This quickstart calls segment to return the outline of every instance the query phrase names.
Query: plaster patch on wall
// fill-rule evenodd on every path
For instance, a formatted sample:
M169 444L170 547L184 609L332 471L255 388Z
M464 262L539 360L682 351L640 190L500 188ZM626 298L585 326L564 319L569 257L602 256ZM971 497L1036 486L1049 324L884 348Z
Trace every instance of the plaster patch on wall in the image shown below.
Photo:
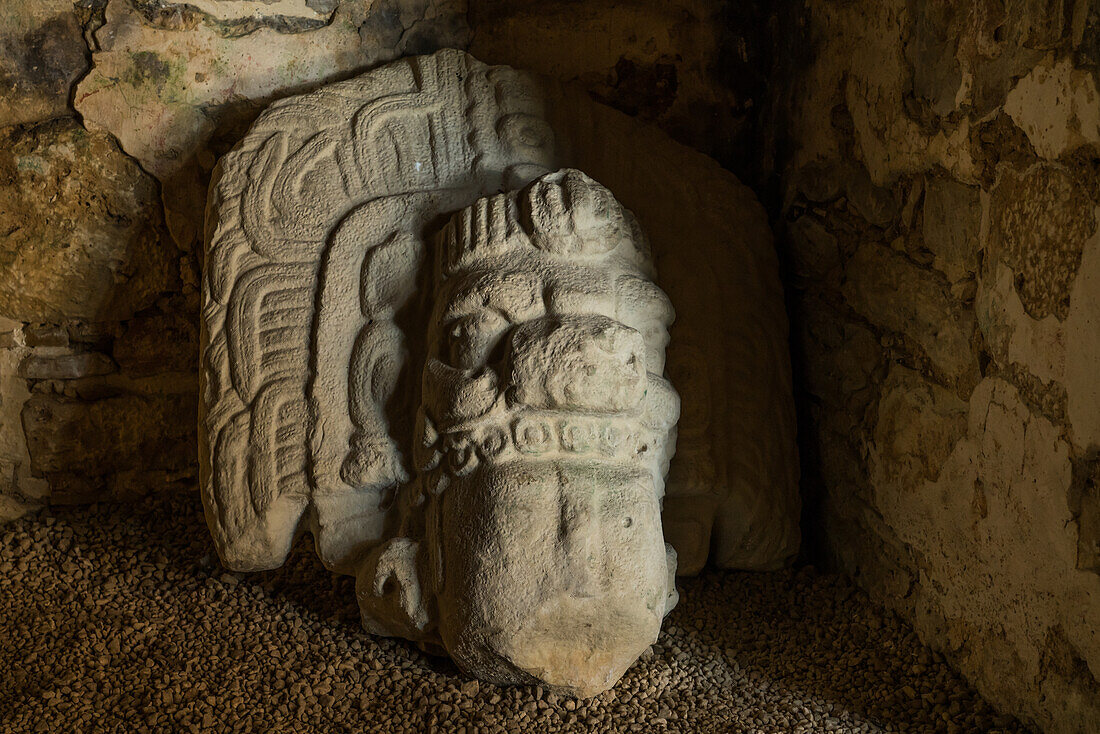
M976 307L979 325L989 346L999 361L1019 364L1044 382L1062 382L1065 376L1065 336L1062 323L1051 313L1037 320L1028 315L1015 288L1013 270L1001 262L996 262L992 273L980 279Z
M188 29L201 22L213 27L220 35L231 36L245 35L261 28L268 28L283 33L293 33L313 30L327 24L332 18L333 8L311 4L305 0L186 0L182 3L169 0L133 0L134 6L150 24L170 30Z
M1052 629L1060 630L1085 660L1096 660L1100 654L1100 577L1076 570L1077 527L1067 501L1071 479L1070 450L1057 425L1030 413L1013 386L995 377L981 382L970 399L968 432L945 460L938 479L911 490L895 483L876 484L876 495L884 520L904 542L923 549L922 586L936 585L935 603L943 614L961 666L969 676L997 669L1001 674L985 681L999 699L1014 696L1015 679L1042 680L1050 695L1069 696L1083 682L1067 678L1044 662L1044 641ZM876 442L873 458L888 465L895 460Z
M1006 98L1004 110L1026 134L1038 153L1047 159L1055 159L1083 144L1100 145L1100 94L1093 74L1087 70L1075 68L1070 59L1063 59L1055 63L1044 62L1020 80Z
M1096 296L1100 291L1100 233L1090 239L1084 249L1079 270L1072 287L1066 320L1061 321L1051 314L1037 320L1027 314L1013 284L1013 272L1004 263L997 263L993 274L982 279L976 306L981 330L999 360L1021 365L1045 383L1061 384L1065 390L1071 441L1079 451L1084 451L1100 446L1100 383L1096 380L1100 365L1100 304Z

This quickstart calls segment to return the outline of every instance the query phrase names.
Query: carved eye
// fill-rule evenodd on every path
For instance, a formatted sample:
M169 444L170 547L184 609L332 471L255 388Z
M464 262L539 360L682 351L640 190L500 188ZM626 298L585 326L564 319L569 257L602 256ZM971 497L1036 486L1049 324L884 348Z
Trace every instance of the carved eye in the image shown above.
M624 528L630 528L633 524L633 519L630 517L626 517L622 520L622 524Z
M498 132L503 143L514 152L526 155L532 163L548 163L554 143L554 138L552 130L546 121L534 116L517 113L506 115L498 124Z
M496 312L488 310L459 319L451 324L447 332L449 346L450 364L461 369L473 369L484 365L490 353L508 326L508 322Z
M508 438L504 431L499 427L489 428L481 442L479 448L479 452L484 459L492 459L501 453L508 443Z
M447 454L448 462L452 473L457 476L463 476L473 471L479 465L475 446L466 435L458 438L450 438Z
M562 447L568 452L583 453L591 448L597 437L597 427L586 422L567 422L562 423L560 427L560 435Z

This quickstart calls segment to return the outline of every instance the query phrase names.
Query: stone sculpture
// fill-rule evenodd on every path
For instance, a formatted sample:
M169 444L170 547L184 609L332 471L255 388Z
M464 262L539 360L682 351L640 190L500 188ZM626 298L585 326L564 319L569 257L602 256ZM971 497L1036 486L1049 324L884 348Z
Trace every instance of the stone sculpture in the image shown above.
M680 400L663 373L673 307L654 281L653 258L639 222L605 187L567 164L607 172L624 191L637 191L652 175L608 166L607 151L638 140L626 127L600 147L583 143L601 132L585 125L627 125L588 102L507 67L487 67L459 51L387 64L363 76L272 105L216 170L208 205L202 341L201 481L207 518L224 564L237 570L279 567L298 534L308 530L326 567L356 576L364 627L450 653L467 672L497 682L541 682L584 696L609 688L657 635L661 619L675 601L676 553L662 542L662 503ZM743 293L685 297L689 321L728 312L726 301L756 316L709 335L686 331L679 370L697 402L745 408L730 415L707 415L688 401L696 420L664 509L672 543L686 548L691 572L698 569L712 546L725 566L772 567L794 552L797 504L792 498L793 432L781 302L763 216L741 190L719 177L675 231L695 238L700 248L669 263L673 272L702 257ZM727 366L695 363L712 344L746 353L735 369L754 385L721 387ZM688 194L680 187L638 213L659 212ZM738 446L715 446L741 432L746 458L730 461ZM676 247L667 222L653 221L666 247ZM707 234L737 224L740 243ZM562 116L570 107L584 109L579 126ZM654 160L673 145L663 138L650 148ZM748 470L718 482L737 461ZM769 414L776 430L751 430ZM688 156L680 167L711 172Z
M662 618L675 602L675 553L662 540L660 503L679 410L679 397L662 376L672 305L653 283L647 245L636 223L607 190L577 170L565 170L543 176L521 191L482 198L450 219L436 243L432 308L413 451L418 477L398 490L397 533L372 552L360 568L357 589L365 629L444 647L467 672L500 683L541 682L587 696L610 687L656 638ZM361 414L343 470L347 482L392 481L398 462L395 453L385 456L388 426L374 401ZM393 301L370 307L379 317L359 339L352 370L393 383L393 370L375 368L401 352L393 315L409 291L402 291ZM385 280L392 262L415 259L405 242L375 259Z

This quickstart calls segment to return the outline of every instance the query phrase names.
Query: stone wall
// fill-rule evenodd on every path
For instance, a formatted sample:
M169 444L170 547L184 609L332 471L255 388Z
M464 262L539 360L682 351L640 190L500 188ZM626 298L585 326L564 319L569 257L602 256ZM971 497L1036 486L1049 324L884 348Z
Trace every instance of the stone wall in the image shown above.
M202 220L209 172L268 101L353 74L406 53L467 44L466 8L463 2L353 2L280 0L263 4L215 0L183 3L164 0L15 0L0 10L0 225L0 436L0 520L45 504L124 498L176 480L194 481L196 455L198 282Z
M801 410L807 529L814 547L913 623L926 641L944 650L995 704L1051 731L1100 731L1100 317L1100 95L1100 11L1091 0L807 0L805 4L700 0L597 2L519 0L277 0L262 7L230 0L13 0L0 11L0 420L0 519L52 502L118 499L175 481L193 481L199 262L205 188L215 160L233 145L267 101L353 75L391 58L451 46L469 49L487 62L521 66L583 85L601 101L656 124L754 184L776 218L788 271Z
M354 75L393 58L449 47L470 48L489 62L515 64L585 85L599 100L663 127L680 140L710 153L743 174L757 165L751 143L764 90L766 50L757 43L760 13L748 5L710 0L539 3L486 0L277 0L260 4L236 0L12 0L0 12L0 244L0 520L46 504L121 498L194 475L197 374L198 279L206 189L214 162L234 145L269 101Z
M816 524L816 542L841 569L913 623L924 640L943 650L992 702L1049 732L1100 732L1100 251L1100 99L1096 67L1100 57L1100 9L1086 1L981 0L965 3L912 0L808 1L803 18L806 58L789 60L788 85L776 91L787 116L781 220L792 301L792 326L800 396L807 527Z

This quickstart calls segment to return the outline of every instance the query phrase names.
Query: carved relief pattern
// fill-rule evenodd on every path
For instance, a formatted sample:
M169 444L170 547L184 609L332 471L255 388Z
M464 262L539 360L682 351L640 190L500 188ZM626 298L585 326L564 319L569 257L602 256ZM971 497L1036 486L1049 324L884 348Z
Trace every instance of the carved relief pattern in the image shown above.
M400 295L368 277L388 249L419 250L418 227L441 211L462 207L487 188L498 188L511 165L532 163L532 152L549 160L550 152L523 148L518 156L481 130L485 122L530 115L523 99L510 98L506 87L522 88L511 71L498 75L456 51L394 64L312 94L277 102L261 117L241 145L222 160L211 193L204 309L203 412L203 487L212 529L229 561L243 568L268 568L280 565L315 490L337 496L377 490L354 465L340 476L316 476L309 455L347 449L326 446L323 417L329 406L310 404L311 339L322 339L326 321L319 281L345 281L354 258L367 274L362 295L362 339L384 330L385 313ZM358 365L368 384L355 385L355 393L380 391L365 402L344 392L340 407L359 422L358 453L397 450L381 440L372 407L388 388L384 365ZM334 516L319 506L316 531L326 562L337 566L350 547L379 537L344 538L334 529L349 508L378 515L377 504L347 499ZM367 222L369 231L345 231L343 241L353 241L355 248L327 248L338 225L356 206L373 203L393 214L389 230ZM390 467L391 479L404 478L399 458L374 457ZM375 517L361 533L380 533L381 518ZM225 470L227 461L243 461L234 471ZM337 367L348 380L348 361Z
M350 573L355 558L393 532L395 493L415 475L422 443L408 438L425 427L415 419L429 343L418 330L430 319L430 283L469 269L471 255L488 262L522 244L525 219L499 191L516 191L552 169L572 164L599 179L637 213L653 241L663 285L678 307L667 371L684 397L678 454L669 471L665 529L690 573L712 552L716 564L764 569L781 563L797 549L797 471L784 312L765 218L744 189L710 162L588 100L510 69L486 66L457 51L392 63L354 79L271 105L236 149L222 159L210 193L204 290L200 463L209 523L227 563L246 570L279 566L298 531L310 530L327 565ZM638 304L654 303L652 274L590 272L594 292L617 295L599 311L646 335L660 319L637 322ZM526 447L546 435L547 456L565 456L588 435L577 417L543 416L529 408L539 427L523 434ZM450 212L460 212L452 225L468 234L469 249L443 254L428 236ZM500 438L503 455L516 451L515 417L500 420L491 435L469 433L484 455ZM556 386L530 381L524 400L550 402ZM646 340L646 358L663 372L665 345ZM517 293L532 288L530 273L513 272ZM510 307L519 312L546 304L517 301ZM624 446L654 438L640 434L623 438Z

